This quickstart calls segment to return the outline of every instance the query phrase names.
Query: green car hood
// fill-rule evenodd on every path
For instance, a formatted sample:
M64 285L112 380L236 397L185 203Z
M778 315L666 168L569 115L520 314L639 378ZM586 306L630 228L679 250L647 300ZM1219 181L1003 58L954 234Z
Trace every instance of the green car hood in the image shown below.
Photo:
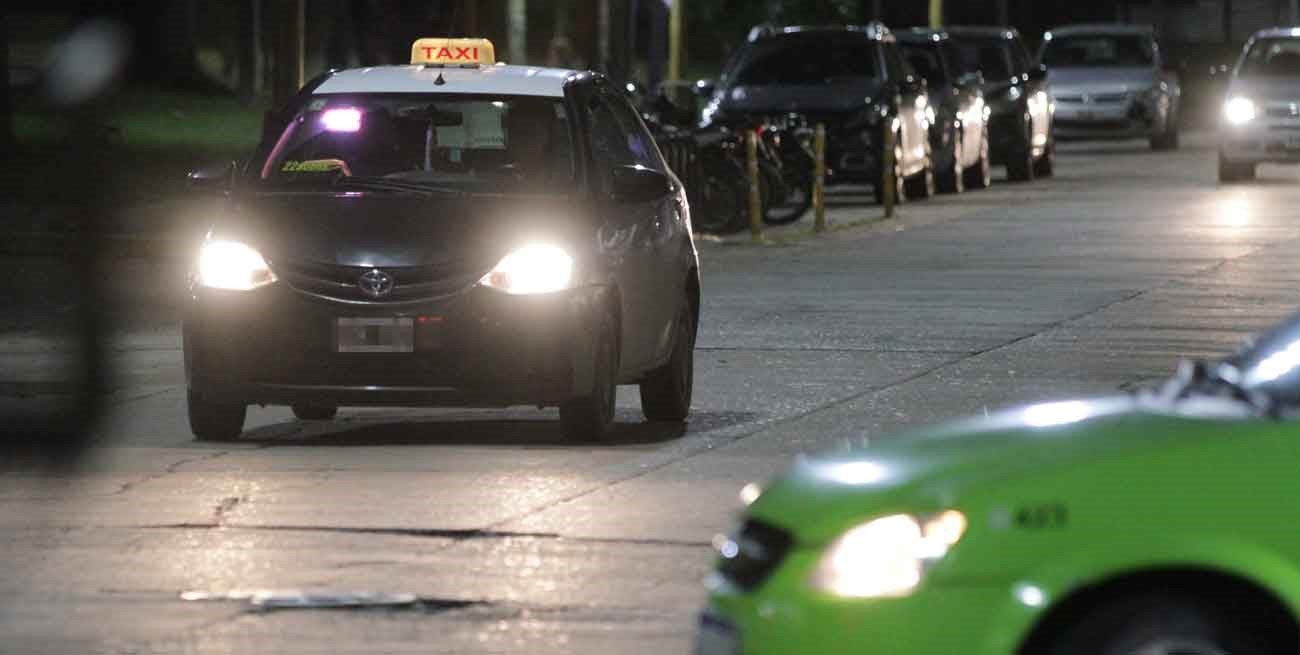
M1161 448L1187 447L1207 439L1222 438L1226 422L1245 430L1276 424L1256 419L1257 413L1243 403L1210 397L1170 400L1151 394L1039 404L884 439L863 448L831 456L802 459L772 483L749 508L748 516L793 532L797 544L824 545L849 527L873 516L897 512L925 513L956 506L964 494L1007 481Z

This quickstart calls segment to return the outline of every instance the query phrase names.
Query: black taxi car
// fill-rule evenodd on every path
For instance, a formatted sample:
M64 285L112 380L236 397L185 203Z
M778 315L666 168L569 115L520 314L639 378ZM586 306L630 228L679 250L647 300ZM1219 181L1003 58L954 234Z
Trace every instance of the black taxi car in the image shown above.
M685 192L632 107L603 76L589 72L493 64L491 42L475 39L422 39L412 46L412 64L328 72L308 84L284 109L269 114L263 141L249 160L218 179L198 180L225 188L227 205L200 246L190 278L183 334L190 425L198 440L232 439L241 434L248 404L290 405L299 419L331 419L339 406L558 406L565 437L597 440L610 434L617 384L639 384L644 414L651 420L682 421L689 412L693 382L693 351L700 308L700 281Z

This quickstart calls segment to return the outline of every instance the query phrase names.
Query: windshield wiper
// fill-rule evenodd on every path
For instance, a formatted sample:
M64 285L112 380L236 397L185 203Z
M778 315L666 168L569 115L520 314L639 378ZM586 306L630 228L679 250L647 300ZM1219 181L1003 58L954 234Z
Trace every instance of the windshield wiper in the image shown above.
M1271 396L1243 385L1240 380L1240 375L1235 367L1222 363L1211 364L1203 360L1182 361L1175 376L1164 387L1161 393L1171 400L1179 400L1198 394L1227 398L1248 404L1269 418L1280 418L1281 412L1280 404Z
M440 194L464 195L463 191L455 188L431 186L419 183L386 178L370 177L342 176L335 179L332 184L332 188L347 189L416 193L425 195Z

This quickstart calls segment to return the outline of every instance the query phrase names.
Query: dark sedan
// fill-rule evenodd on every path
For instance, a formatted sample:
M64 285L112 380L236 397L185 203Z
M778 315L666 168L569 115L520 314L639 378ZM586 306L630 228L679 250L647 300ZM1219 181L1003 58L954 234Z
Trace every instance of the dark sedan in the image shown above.
M685 193L630 104L599 74L487 64L476 68L386 67L338 72L316 81L270 121L264 141L248 164L209 184L222 186L230 201L197 253L183 325L190 423L198 439L217 440L239 436L248 404L289 404L300 419L330 419L339 406L558 406L565 436L595 440L609 435L617 384L639 384L644 412L649 419L681 421L691 406L693 349L700 304L698 267Z

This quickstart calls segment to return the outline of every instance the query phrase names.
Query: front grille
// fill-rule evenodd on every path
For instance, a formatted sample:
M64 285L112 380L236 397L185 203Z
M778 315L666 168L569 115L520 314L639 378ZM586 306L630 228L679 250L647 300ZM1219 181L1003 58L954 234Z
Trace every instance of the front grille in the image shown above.
M480 265L463 261L456 261L427 266L403 267L382 267L381 270L390 276L394 283L391 293L379 298L374 298L364 293L358 283L362 275L373 268L284 260L270 261L271 270L293 288L306 293L344 301L367 302L406 302L430 299L452 294L472 284L487 271Z
M1300 105L1290 104L1289 105L1271 106L1265 108L1265 115L1270 118L1300 118Z
M719 564L719 573L727 580L741 589L746 591L754 589L770 576L787 554L793 543L792 535L783 530L752 519L745 522L734 540L736 548L731 557L727 557L728 553L724 552Z

